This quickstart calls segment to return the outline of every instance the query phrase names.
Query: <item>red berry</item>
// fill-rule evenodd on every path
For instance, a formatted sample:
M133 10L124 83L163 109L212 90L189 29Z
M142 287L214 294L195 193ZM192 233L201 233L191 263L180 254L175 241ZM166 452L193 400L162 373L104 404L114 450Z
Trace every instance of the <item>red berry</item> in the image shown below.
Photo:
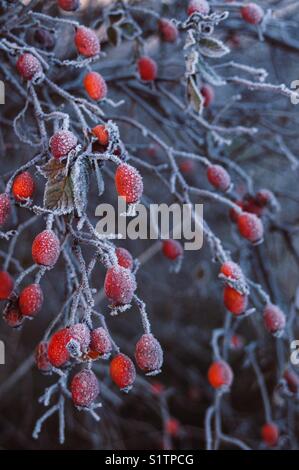
M117 247L115 251L117 258L119 266L123 267L127 269L132 270L133 266L134 263L133 258L129 251L124 248L120 247Z
M247 307L248 299L247 295L243 294L239 292L235 289L227 285L224 289L224 294L223 292L224 300L224 304L227 309L232 313L237 316L243 314Z
M122 390L127 390L131 388L136 378L136 372L135 367L131 359L127 356L121 353L112 359L110 366L110 375L113 382Z
M210 85L206 84L202 86L200 91L201 93L204 98L204 107L209 107L213 102L215 97L215 93L213 88Z
M185 174L189 174L192 173L195 167L194 162L193 160L184 160L179 164L179 168L181 172Z
M229 212L230 220L231 218L232 222L237 223L240 213L237 209L231 208ZM243 207L243 202L241 201L235 201L234 203L242 209Z
M224 275L224 276L233 280L242 280L244 276L240 266L232 261L228 261L224 263L223 263L220 269L220 273Z
M233 381L233 372L229 364L224 361L220 360L212 363L208 371L208 379L211 386L216 389L225 388L229 388Z
M107 270L104 284L104 288L106 296L116 305L127 304L131 302L132 298L137 287L136 285L135 276L127 269L120 266L113 266Z
M166 433L174 437L178 435L180 430L180 425L179 421L174 418L169 418L165 423L165 429Z
M22 323L24 319L18 307L14 305L9 305L4 311L3 318L7 325L11 327L12 328L18 328Z
M10 296L13 290L14 286L14 282L12 278L8 272L4 271L0 271L0 300L7 300Z
M155 395L160 395L164 392L165 388L165 387L162 383L158 381L153 381L151 385L151 392Z
M163 361L163 352L160 344L155 337L151 334L144 334L139 340L136 345L135 352L135 358L138 366L142 370L148 373L158 373L162 367Z
M137 203L140 199L143 193L143 181L141 176L137 169L127 164L122 164L117 167L115 175L115 182L116 188L118 195L124 198L128 204L133 203Z
M253 243L258 243L262 241L263 237L263 231L264 233L263 225L260 219L256 215L246 212L244 212L239 215L238 220L238 226L239 232L243 238L248 240Z
M237 351L243 349L244 344L244 340L243 339L240 335L235 334L231 336L230 344L230 348L233 350Z
M13 182L12 188L12 192L14 197L16 201L20 202L26 199L32 198L35 189L35 185L34 180L29 172L26 171L16 176Z
M190 0L189 3L187 11L188 16L192 15L195 12L201 13L203 15L208 15L210 10L209 4L208 4L207 0Z
M78 140L76 136L71 132L67 130L60 130L54 134L50 140L50 148L52 153L54 157L58 159L67 156L71 150L72 150L77 146Z
M48 349L48 357L51 364L56 367L60 367L66 363L70 359L70 355L67 346L72 338L72 336L68 328L63 328L65 329L60 330L53 334L49 342Z
M32 255L33 261L37 264L47 266L53 266L57 262L60 252L60 244L58 238L52 230L44 230L36 236L33 242L32 247Z
M106 147L108 145L109 141L109 134L107 129L105 125L96 125L92 130L92 134L96 137L98 141L101 145Z
M252 213L258 216L259 218L262 214L263 210L263 208L259 203L256 198L249 195L246 195L243 201L243 209L245 212Z
M0 226L5 224L10 214L10 200L8 195L4 193L0 194Z
M157 72L158 68L156 63L154 60L147 56L141 56L137 62L137 66L139 74L141 80L146 81L151 81L155 80L157 76Z
M41 73L42 71L42 67L40 61L33 55L29 53L23 53L18 59L16 66L18 73L26 80L31 80L37 73Z
M244 20L249 23L255 25L259 24L262 20L264 15L264 12L262 8L258 5L254 3L248 3L248 4L241 7L241 15Z
M19 302L19 307L21 312L23 316L34 317L41 309L43 302L44 298L43 293L39 285L40 284L31 284L26 287L21 291L18 302Z
M260 206L264 207L273 201L275 198L274 194L269 190L265 189L260 189L256 194L256 198L257 202Z
M98 327L100 328L97 328L91 332L91 341L90 346L92 350L97 352L101 355L105 355L110 353L112 350L112 346L110 337L106 330L102 327Z
M97 397L99 393L99 386L98 379L92 371L88 369L82 370L73 377L70 387L72 396L72 400L75 405L81 407L89 407L94 401Z
M95 31L85 27L81 26L77 28L75 35L75 44L77 49L80 54L86 57L91 57L96 55L100 53L100 43Z
M84 80L84 86L86 91L90 98L96 101L102 100L106 97L107 93L107 85L103 77L97 72L89 72L85 75Z
M265 424L264 424L261 431L262 437L263 440L266 445L272 447L276 446L277 443L279 438L279 431L278 426L274 423L267 423Z
M36 365L39 370L43 372L47 372L51 370L51 363L49 362L48 355L48 343L46 342L40 342L37 346L35 352L35 359Z
M60 8L66 11L76 11L80 6L80 0L58 0L58 4Z
M270 333L278 335L281 334L285 327L286 321L284 313L276 306L272 304L269 304L264 308L263 317L265 327Z
M86 324L80 323L79 323L72 325L69 329L69 331L73 339L77 341L79 343L81 352L86 352L89 347L91 339L91 334L89 329Z
M158 21L158 27L161 34L162 38L165 42L174 42L177 40L178 36L178 30L174 23L169 20L165 18L163 18Z
M284 372L283 377L285 380L287 384L289 391L293 393L294 394L298 394L299 390L299 378L298 374L291 369L286 369Z
M231 181L230 176L228 173L222 166L218 165L210 165L208 168L207 173L207 177L210 183L217 189L224 192L228 191L231 187Z
M170 239L168 240L164 240L163 243L162 247L163 255L167 258L171 260L175 260L178 258L183 256L183 249L182 245L176 240Z

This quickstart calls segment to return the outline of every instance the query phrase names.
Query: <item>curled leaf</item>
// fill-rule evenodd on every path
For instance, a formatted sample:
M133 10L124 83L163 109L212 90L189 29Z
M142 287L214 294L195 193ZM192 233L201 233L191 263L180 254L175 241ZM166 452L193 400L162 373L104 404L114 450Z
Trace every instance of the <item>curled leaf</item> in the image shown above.
M215 58L219 58L225 55L230 52L229 47L225 46L223 42L217 39L210 37L204 37L199 40L198 45L199 50L201 54L207 57Z

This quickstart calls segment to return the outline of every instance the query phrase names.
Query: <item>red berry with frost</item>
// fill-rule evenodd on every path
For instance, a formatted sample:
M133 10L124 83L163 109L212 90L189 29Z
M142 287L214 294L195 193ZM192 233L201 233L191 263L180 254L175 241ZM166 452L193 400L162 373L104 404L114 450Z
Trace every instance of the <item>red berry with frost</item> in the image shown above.
M183 256L183 248L181 244L176 240L170 239L168 240L164 240L163 242L162 249L163 255L167 258L171 260L175 260L178 258Z
M247 195L244 197L243 204L243 210L246 212L254 214L258 216L259 217L262 215L263 211L264 208L260 205L256 198L257 197L249 196L251 195Z
M71 340L72 336L68 328L64 328L54 333L50 339L48 346L48 357L51 364L56 367L60 367L66 363L70 359L70 355L67 346Z
M70 387L72 398L74 405L81 407L88 407L92 404L99 394L99 383L97 378L93 372L88 369L84 369L77 373L72 379Z
M188 16L189 16L196 12L200 13L203 15L208 15L210 10L209 3L206 1L208 0L190 0L188 6L187 12Z
M25 79L26 80L30 80L37 74L42 72L42 67L40 61L33 55L29 53L24 53L19 57L17 62L16 65L17 70L21 77Z
M71 150L72 150L77 146L78 140L76 136L71 132L67 130L60 130L53 135L50 140L50 148L54 158L58 159L67 156Z
M232 313L237 316L242 314L246 310L248 302L248 298L246 294L243 294L239 292L235 289L227 285L224 289L223 295L224 303L225 307Z
M212 363L208 371L208 379L211 386L216 389L226 388L230 387L233 381L233 372L229 364L224 361L220 360Z
M147 56L141 56L137 62L137 66L139 74L141 80L146 81L152 81L156 79L157 78L157 74L158 68L156 63L154 60Z
M241 15L244 20L249 23L255 25L259 24L262 20L264 15L264 12L262 8L258 5L254 3L249 3L241 7Z
M0 194L0 226L5 224L10 214L11 207L10 204L10 200L8 195L4 193Z
M106 147L108 145L109 141L109 133L105 125L96 125L92 130L92 134L96 137L98 141L101 145Z
M1 271L0 274L0 300L7 300L10 296L13 290L14 286L14 282L12 278L9 273L5 271Z
M15 177L14 182L13 180L12 191L13 195L16 201L20 202L25 200L26 199L32 198L33 195L35 190L35 185L34 180L30 173L26 171L22 173L21 173Z
M286 369L284 372L283 377L285 380L288 388L290 392L294 394L298 394L299 390L299 376L296 372L291 369Z
M18 328L23 322L24 318L21 313L18 307L18 306L11 304L5 308L3 316L4 321L12 328Z
M96 34L92 29L81 26L77 28L75 35L75 44L77 49L79 53L85 57L92 57L100 53L100 43L98 38Z
M257 202L261 207L265 207L266 206L272 202L275 201L275 197L272 191L265 189L260 189L256 194L256 198Z
M241 212L234 208L231 208L229 212L230 220L231 218L232 222L237 223L238 221L239 216ZM243 207L243 202L241 201L235 201L234 203L242 209Z
M275 423L271 422L273 423L268 423L264 424L261 430L261 432L262 438L265 444L270 447L274 447L278 443L279 435L279 429L278 427Z
M244 276L240 266L232 261L226 261L221 265L220 272L222 274L226 277L233 280L242 280Z
M170 19L163 18L159 20L158 25L159 30L161 34L162 38L165 42L174 42L177 40L178 36L178 30L174 23L169 20Z
M207 170L207 177L210 183L217 189L224 192L228 191L231 187L231 179L229 174L228 173L222 166L218 165L210 165Z
M23 316L33 317L41 310L44 298L42 290L39 284L31 284L26 287L21 291L18 302L20 310Z
M127 269L132 270L133 269L133 265L134 263L133 258L130 252L124 248L120 247L117 247L115 251L117 258L119 266L123 267Z
M110 337L106 330L102 327L98 327L100 328L97 328L91 332L91 341L90 346L91 350L95 351L101 355L106 355L112 352L112 345Z
M143 182L142 177L136 168L130 165L126 164L122 164L117 167L115 175L115 182L116 188L118 195L124 198L128 204L133 203L137 203L140 199L143 193Z
M163 352L160 344L155 337L151 334L144 334L139 340L136 345L135 352L135 357L137 364L142 371L153 374L160 372L163 362Z
M58 0L58 3L59 7L65 11L76 11L80 6L80 0Z
M77 341L79 344L81 353L82 353L86 352L89 347L91 339L91 334L89 329L86 324L81 323L77 323L69 327L69 331L73 340Z
M165 425L165 429L166 433L173 437L175 437L179 434L180 428L180 424L178 420L174 418L170 418L166 420Z
M238 230L242 237L246 239L255 244L261 242L263 239L263 232L264 234L263 224L259 218L255 214L244 212L239 215L238 220Z
M200 91L202 95L204 98L204 104L203 102L204 107L209 107L213 102L215 97L215 93L213 87L212 87L208 84L206 84L202 86Z
M36 236L33 242L32 247L32 255L33 261L37 264L45 266L53 266L57 262L60 252L60 243L55 233L51 230L44 230Z
M127 390L131 388L136 378L136 372L135 367L132 361L129 357L124 354L120 353L111 360L110 367L110 375L113 382L122 390Z
M120 266L113 266L107 270L104 284L104 288L106 296L116 305L121 305L130 303L133 297L135 291L137 287L134 274L129 270Z
M85 89L90 98L96 101L102 100L106 97L107 93L107 86L106 82L102 76L102 75L97 72L88 72L85 76L83 81Z
M285 327L286 321L285 315L284 314L277 306L272 304L268 304L264 309L263 316L264 323L266 330L275 335L280 335L283 331Z
M52 368L50 361L49 363L48 352L48 343L46 342L40 342L37 346L35 352L35 362L38 369L42 372L49 372Z

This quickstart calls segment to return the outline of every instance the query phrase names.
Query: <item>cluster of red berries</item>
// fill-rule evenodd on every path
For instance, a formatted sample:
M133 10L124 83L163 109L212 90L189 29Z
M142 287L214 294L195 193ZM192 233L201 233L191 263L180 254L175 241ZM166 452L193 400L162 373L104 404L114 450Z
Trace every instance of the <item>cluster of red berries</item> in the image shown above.
M261 189L254 195L246 194L242 200L238 200L234 202L243 210L243 211L254 214L261 217L266 209L270 209L276 205L276 200L274 194L269 190L265 189ZM232 222L237 222L238 218L238 212L234 209L230 209L230 215Z

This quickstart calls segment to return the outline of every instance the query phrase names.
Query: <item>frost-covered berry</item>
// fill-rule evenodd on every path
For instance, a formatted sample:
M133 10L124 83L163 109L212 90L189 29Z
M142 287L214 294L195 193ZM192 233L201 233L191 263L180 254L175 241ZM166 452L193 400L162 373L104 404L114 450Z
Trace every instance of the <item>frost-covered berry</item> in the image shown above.
M231 187L231 179L229 174L228 173L222 166L218 165L210 165L207 170L207 177L210 183L217 189L224 192L228 191Z
M91 340L90 347L92 351L95 351L101 355L105 355L109 354L112 350L112 345L110 337L106 330L102 327L98 327L100 328L97 328L91 332Z
M133 265L134 263L133 258L130 252L124 248L122 247L117 247L115 251L117 258L119 266L131 270L133 269Z
M255 3L249 3L241 7L241 15L244 20L249 23L255 25L259 24L262 20L264 15L264 11L263 10L260 6Z
M7 300L10 296L13 290L14 286L14 282L12 278L9 273L5 271L1 271L0 274L0 300Z
M298 394L299 390L299 376L296 372L291 369L286 369L284 372L283 377L286 382L288 388L290 392L294 394Z
M21 291L18 302L19 302L19 307L21 312L23 316L33 317L41 310L44 298L42 290L39 284L31 284L26 287Z
M177 40L178 36L178 30L174 23L168 19L164 18L163 18L158 21L158 27L163 40L166 42L174 42Z
M106 147L108 145L109 141L109 133L105 125L96 125L92 130L92 134L96 137L98 141L101 145Z
M26 200L24 199L32 198L33 195L35 190L35 185L34 180L30 173L26 171L22 173L21 173L15 177L14 182L13 180L12 191L13 195L16 201L20 202Z
M261 242L263 239L263 232L264 234L263 224L259 218L254 214L246 212L242 212L238 217L238 230L242 237L246 239L255 244Z
M173 437L175 437L179 434L180 428L180 424L178 420L174 418L170 417L172 418L168 418L165 423L165 430L167 434Z
M11 209L9 196L5 193L1 193L3 194L0 194L0 226L5 224L10 214L10 211Z
M204 97L204 101L203 103L204 107L209 107L213 102L215 97L215 93L213 87L208 84L206 84L202 86L200 91L203 97Z
M133 203L137 203L140 199L143 193L143 182L142 177L136 168L130 165L126 164L122 164L117 167L115 175L115 182L116 188L118 195L124 198L128 204Z
M37 346L35 352L35 362L38 369L42 372L48 372L50 371L52 367L48 357L48 343L46 342L40 342Z
M162 249L163 255L167 258L171 260L175 260L178 258L183 256L183 248L181 244L176 240L171 239L167 240L163 240Z
M280 335L283 331L285 327L286 321L285 315L284 314L277 306L272 304L268 304L264 309L263 314L263 319L265 327L269 332L275 335Z
M9 326L12 328L18 328L23 322L24 318L21 313L18 307L17 306L12 304L6 307L3 314L3 319L7 324Z
M77 28L75 35L75 44L77 49L80 54L86 57L91 57L99 54L100 50L100 43L98 38L95 32L91 29L81 26Z
M160 372L163 362L163 352L160 344L155 337L151 334L143 334L137 343L135 349L135 356L136 362L140 369L147 373L154 374Z
M88 369L84 369L77 373L73 378L70 386L72 398L73 403L77 406L82 407L88 407L92 404L99 394L99 383L97 378L93 372Z
M242 271L239 265L236 263L232 261L227 261L222 264L220 269L220 273L224 275L224 276L233 280L242 280L244 276Z
M146 81L152 81L156 79L157 75L158 68L156 63L154 60L147 56L141 56L137 62L137 66L139 74L141 80Z
M268 423L264 424L261 430L261 433L263 441L267 446L272 447L276 446L277 443L279 438L279 430L278 426L274 423L272 422L273 423Z
M224 303L225 307L232 313L237 316L242 314L246 310L248 301L248 298L246 294L243 294L239 292L235 289L227 285L224 289L223 295Z
M271 191L267 189L260 189L256 194L256 200L258 204L262 207L264 207L271 203L271 202L275 201L275 197L272 191Z
M134 274L128 269L124 268L120 266L113 266L107 270L104 285L105 294L115 305L119 305L126 304L130 303L133 297L135 291L137 287Z
M80 6L80 0L58 0L58 4L60 8L66 11L76 11Z
M33 242L32 247L32 255L33 261L37 264L47 266L53 266L57 262L60 252L60 243L55 233L51 230L44 230L36 236Z
M208 371L208 379L211 386L216 389L226 388L230 387L233 381L233 372L229 364L222 360L220 360L212 363Z
M34 41L37 43L39 47L49 51L53 49L55 45L55 37L53 33L52 33L46 29L43 28L39 28L35 30L34 35Z
M79 344L81 353L86 352L89 347L91 339L91 334L89 329L86 324L81 323L77 323L73 325L69 328L69 329L72 339L76 340Z
M129 390L134 382L136 378L136 372L135 367L132 361L129 357L124 354L120 353L111 360L110 367L110 375L113 382L122 390Z
M53 335L50 339L48 346L48 357L51 364L56 367L60 367L66 363L70 359L70 355L66 345L72 340L72 336L68 328L65 328L60 330L53 334Z
M91 71L86 74L83 81L85 89L90 98L96 101L102 100L106 97L107 93L107 86L106 82L102 76L102 75L97 72Z
M179 163L179 168L181 172L185 174L189 174L193 172L195 168L194 161L189 159L190 160L185 159Z
M19 57L17 62L16 65L17 70L21 77L25 79L26 80L31 80L37 73L41 73L42 71L42 67L40 61L33 55L29 53L24 53Z
M60 130L53 135L50 140L50 148L54 158L58 159L67 156L71 150L72 150L77 146L78 140L76 136L71 132L67 130Z
M201 13L203 15L208 15L210 10L209 4L208 4L207 0L190 0L188 5L187 12L188 16L192 15L195 12Z

